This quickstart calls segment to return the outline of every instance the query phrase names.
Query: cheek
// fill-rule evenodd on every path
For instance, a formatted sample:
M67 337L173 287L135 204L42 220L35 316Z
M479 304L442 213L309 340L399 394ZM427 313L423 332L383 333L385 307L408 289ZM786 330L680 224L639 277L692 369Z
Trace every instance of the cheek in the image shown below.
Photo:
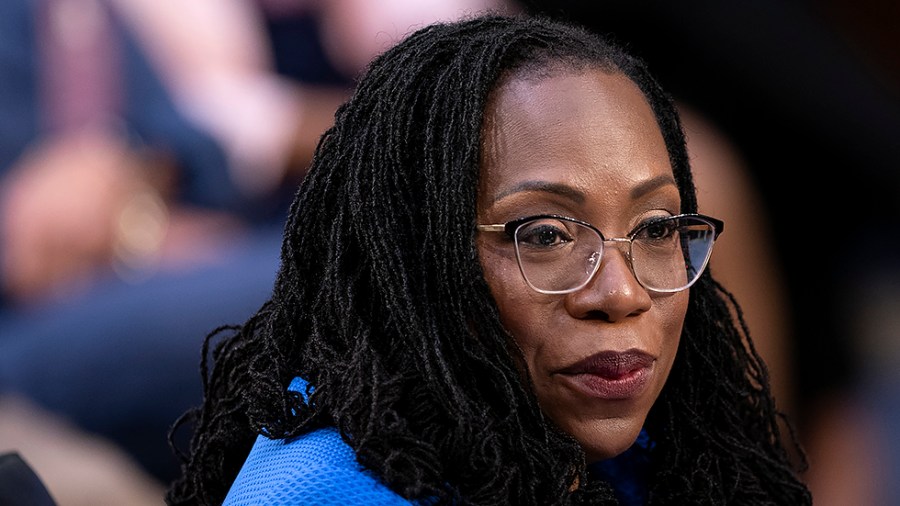
M507 294L515 290L516 276L520 276L517 264L514 259L510 259L506 256L489 249L482 249L480 252L480 258L486 282L487 282L496 301L500 305Z
M666 330L670 335L680 336L682 330L688 307L689 299L689 291L685 291L674 294L673 299L672 308L667 308Z
M501 317L506 324L506 314L509 308L520 295L518 284L522 283L517 263L514 255L502 248L479 241L478 246L479 258L486 281L501 313Z
M675 359L679 345L683 328L684 319L687 311L689 296L687 292L680 292L655 302L659 316L660 327L662 331L662 341L660 353L660 360L665 365L666 377L671 369Z
M540 346L540 323L548 318L546 302L541 303L539 294L533 290L525 283L515 259L500 251L482 247L479 251L484 275L499 310L501 322L514 338L516 343L524 354L527 361L531 362L530 357L534 354L534 350Z

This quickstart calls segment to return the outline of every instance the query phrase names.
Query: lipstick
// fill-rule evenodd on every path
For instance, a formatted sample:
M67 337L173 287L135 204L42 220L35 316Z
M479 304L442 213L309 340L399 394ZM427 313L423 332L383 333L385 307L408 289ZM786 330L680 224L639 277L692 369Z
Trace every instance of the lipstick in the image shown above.
M637 397L644 391L652 374L655 360L652 356L638 350L630 350L623 352L617 352L609 351L598 353L584 359L561 371L562 376L570 381L574 388L591 397L609 400L622 400Z

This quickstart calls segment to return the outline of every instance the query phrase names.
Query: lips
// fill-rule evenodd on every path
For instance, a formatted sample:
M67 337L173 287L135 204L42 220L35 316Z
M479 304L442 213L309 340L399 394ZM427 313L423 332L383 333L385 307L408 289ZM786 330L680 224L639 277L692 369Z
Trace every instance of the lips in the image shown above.
M604 399L626 399L636 397L642 393L652 373L655 360L652 356L637 350L630 350L623 352L616 352L610 351L598 353L580 361L561 371L562 376L567 380L578 390L587 395Z
M568 374L591 374L610 379L616 379L636 370L651 366L654 361L653 357L643 352L635 350L631 350L623 352L616 352L610 351L598 353L580 361L562 371Z

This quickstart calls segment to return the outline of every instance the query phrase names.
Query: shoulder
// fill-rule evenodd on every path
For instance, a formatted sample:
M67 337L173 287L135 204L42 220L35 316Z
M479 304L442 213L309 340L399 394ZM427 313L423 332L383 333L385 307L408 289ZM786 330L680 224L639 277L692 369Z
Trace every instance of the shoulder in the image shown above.
M299 504L310 505L366 504L371 505L406 505L410 503L392 491L375 476L361 467L356 461L354 452L341 438L334 428L325 428L288 440L274 440L259 436L229 492L224 504L230 506L254 504L283 505Z
M368 504L373 505L408 505L407 501L392 491L357 463L352 449L346 445L334 429L321 429L290 440L271 440L260 435L225 500L225 505L265 504L272 505L302 504L307 505Z

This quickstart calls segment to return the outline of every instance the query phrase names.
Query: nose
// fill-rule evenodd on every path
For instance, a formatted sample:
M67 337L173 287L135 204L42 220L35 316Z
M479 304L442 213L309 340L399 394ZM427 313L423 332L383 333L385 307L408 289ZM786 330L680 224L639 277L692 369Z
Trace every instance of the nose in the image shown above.
M585 287L566 296L565 305L569 313L575 318L598 318L610 322L614 322L649 310L652 300L647 290L643 288L634 276L628 254L628 241L606 240L599 270Z

